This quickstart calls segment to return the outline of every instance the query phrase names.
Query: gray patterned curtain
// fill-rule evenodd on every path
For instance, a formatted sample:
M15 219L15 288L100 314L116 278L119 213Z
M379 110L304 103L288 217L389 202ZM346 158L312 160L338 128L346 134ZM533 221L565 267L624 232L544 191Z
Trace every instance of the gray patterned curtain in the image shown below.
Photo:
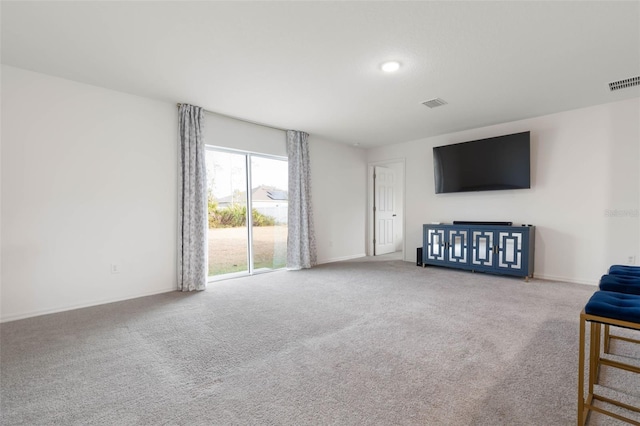
M316 264L316 251L310 188L310 168L308 138L308 134L303 132L290 130L287 133L287 148L289 177L288 190L288 230L287 253L287 269L294 270L305 268L310 268Z
M206 286L207 272L207 219L205 149L202 133L204 112L202 108L185 104L179 106L179 131L180 147L179 178L179 230L178 253L178 290L185 291L204 290Z

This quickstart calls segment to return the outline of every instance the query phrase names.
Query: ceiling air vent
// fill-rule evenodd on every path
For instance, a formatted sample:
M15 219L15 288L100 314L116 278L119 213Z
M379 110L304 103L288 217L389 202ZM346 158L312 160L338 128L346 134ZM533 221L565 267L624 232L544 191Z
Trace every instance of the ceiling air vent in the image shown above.
M438 98L434 98L426 101L422 103L424 105L430 108L433 108L448 104L447 103L447 102L442 99Z
M609 87L611 91L613 91L626 88L640 85L640 76L635 76L637 77L633 77L613 82L609 83Z

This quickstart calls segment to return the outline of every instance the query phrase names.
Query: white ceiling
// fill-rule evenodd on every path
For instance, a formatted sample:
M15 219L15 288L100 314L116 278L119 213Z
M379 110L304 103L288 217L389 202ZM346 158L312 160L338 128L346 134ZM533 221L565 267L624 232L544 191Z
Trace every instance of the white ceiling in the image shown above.
M199 105L208 110L278 127L302 130L324 138L365 147L389 144L640 96L640 87L609 92L608 82L640 75L640 2L585 1L415 2L212 2L160 1L126 2L1 2L2 63L155 99ZM403 63L397 74L383 74L378 66L390 58ZM437 96L449 104L432 110L420 103Z

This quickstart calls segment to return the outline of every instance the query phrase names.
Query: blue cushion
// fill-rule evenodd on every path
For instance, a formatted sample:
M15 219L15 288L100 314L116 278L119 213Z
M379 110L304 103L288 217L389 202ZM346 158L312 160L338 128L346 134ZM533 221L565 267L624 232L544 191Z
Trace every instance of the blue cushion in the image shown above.
M596 291L585 306L585 312L588 314L640 324L640 295L636 295L604 291Z
M640 295L640 277L621 275L603 275L600 281L599 286L600 290Z
M623 275L636 276L640 277L640 266L620 265L612 265L609 269L609 274L618 275Z

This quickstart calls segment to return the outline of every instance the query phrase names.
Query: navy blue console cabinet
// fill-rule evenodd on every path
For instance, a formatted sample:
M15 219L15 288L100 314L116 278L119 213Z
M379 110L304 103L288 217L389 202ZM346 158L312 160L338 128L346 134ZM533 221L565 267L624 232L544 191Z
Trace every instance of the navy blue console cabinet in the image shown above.
M519 276L527 278L533 277L534 263L535 226L468 225L425 224L423 228L423 243L422 254L423 266L434 265L498 274Z

